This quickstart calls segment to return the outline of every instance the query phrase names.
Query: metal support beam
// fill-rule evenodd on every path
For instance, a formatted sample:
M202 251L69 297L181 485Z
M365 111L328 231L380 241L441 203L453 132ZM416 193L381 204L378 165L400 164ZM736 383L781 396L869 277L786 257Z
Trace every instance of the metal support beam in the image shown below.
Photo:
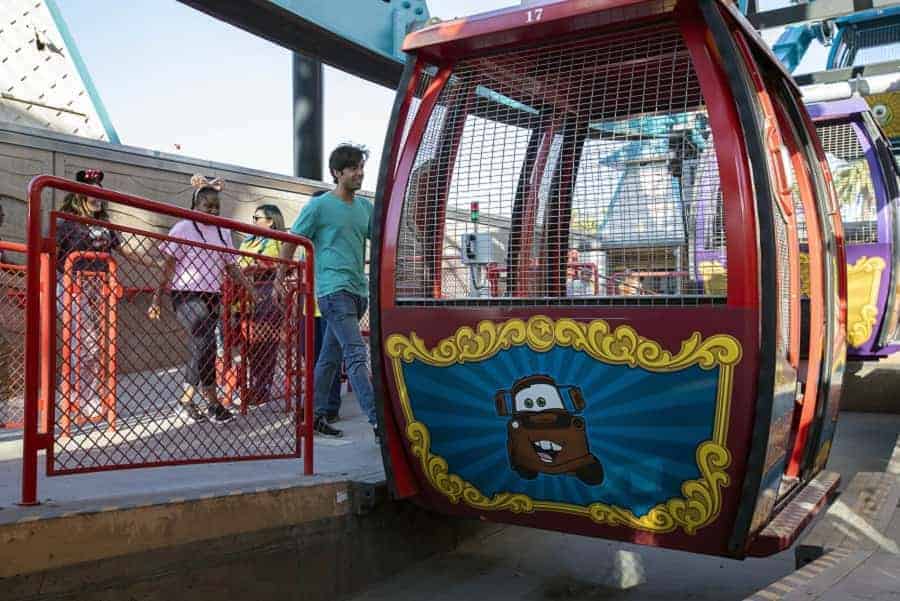
M293 57L293 102L294 136L293 140L294 162L294 172L295 176L318 180L323 176L323 70L322 62L294 52Z
M773 45L772 50L776 56L788 70L792 72L796 69L814 38L813 30L811 26L807 25L788 27Z
M747 8L747 19L758 29L766 29L810 21L818 21L835 18L861 11L876 8L881 8L898 4L897 0L816 0L793 5L779 9L757 12L758 3L751 1Z
M827 84L845 82L853 79L884 75L898 74L900 70L900 60L886 62L822 71L794 76L794 79L798 86L807 86L817 84Z
M331 2L306 0L178 0L184 4L287 48L359 77L392 88L398 85L405 60L401 47L404 36L410 28L427 21L429 14L424 0L336 0Z

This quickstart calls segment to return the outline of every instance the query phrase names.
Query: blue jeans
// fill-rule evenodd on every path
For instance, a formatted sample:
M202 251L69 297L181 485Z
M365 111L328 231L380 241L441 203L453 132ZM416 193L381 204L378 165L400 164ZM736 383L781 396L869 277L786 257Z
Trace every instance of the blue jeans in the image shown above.
M326 415L338 416L341 404L341 378L336 374L330 391L326 411ZM319 316L315 318L315 359L317 362L321 352L322 344L325 338L327 327L327 323L324 317Z
M346 291L340 291L318 298L320 311L327 322L327 327L320 354L315 370L315 387L314 396L316 416L324 416L328 411L330 390L343 358L349 379L361 407L373 427L377 422L373 389L369 372L367 349L360 332L359 320L365 313L367 306L367 299Z

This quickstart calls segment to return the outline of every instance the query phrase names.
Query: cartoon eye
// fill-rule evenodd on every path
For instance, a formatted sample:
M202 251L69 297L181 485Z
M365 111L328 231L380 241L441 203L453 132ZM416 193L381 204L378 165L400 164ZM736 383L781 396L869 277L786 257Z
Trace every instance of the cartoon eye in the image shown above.
M542 408L546 406L546 399L543 397L538 397L537 402L538 407Z
M529 398L525 400L524 404L526 408L530 408L529 409L534 407L534 401L530 398Z

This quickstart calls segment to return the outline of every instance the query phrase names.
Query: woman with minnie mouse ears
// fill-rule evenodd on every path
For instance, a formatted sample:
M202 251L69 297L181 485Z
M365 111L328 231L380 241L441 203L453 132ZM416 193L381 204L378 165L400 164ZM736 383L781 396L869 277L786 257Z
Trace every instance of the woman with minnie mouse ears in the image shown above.
M109 255L120 248L122 241L117 232L105 226L109 219L103 200L79 193L67 193L59 210L62 215L58 220L56 233L57 245L56 267L57 271L57 296L60 312L69 310L71 322L77 324L78 332L69 342L71 355L77 358L81 376L74 378L72 406L78 408L84 418L93 418L102 411L100 398L105 395L101 389L100 350L101 338L107 334L101 327L100 316L108 310L100 290L102 279L97 277L77 278L80 273L102 274L108 271L109 261L102 258L79 258L68 262L71 253L93 252ZM76 181L100 187L104 172L95 169L77 171ZM64 305L63 277L67 267L72 281L79 280L80 284L70 292L70 304Z
M179 321L189 335L190 358L184 369L185 387L180 402L180 411L187 418L194 421L208 420L215 424L223 424L233 420L233 414L221 404L216 395L216 327L219 320L222 285L227 274L247 290L252 302L256 302L256 294L253 286L238 267L235 254L217 251L209 246L234 249L231 230L190 220L182 220L175 224L168 233L169 237L196 243L186 244L171 239L161 243L159 248L165 258L164 272L148 310L148 317L153 320L160 318L160 296L169 289L173 308ZM208 180L200 175L194 175L191 180L193 191L191 209L212 215L219 215L219 194L225 183L219 179ZM198 391L207 404L203 410L194 403L194 391Z
M81 170L76 173L76 181L102 187L102 182L104 178L104 172L97 169L84 169L86 170Z

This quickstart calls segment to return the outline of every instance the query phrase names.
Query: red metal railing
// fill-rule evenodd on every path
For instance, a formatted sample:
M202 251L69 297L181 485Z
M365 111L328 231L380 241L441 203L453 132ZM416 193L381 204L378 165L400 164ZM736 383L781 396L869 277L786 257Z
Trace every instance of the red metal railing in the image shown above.
M3 293L0 297L0 429L22 427L24 419L24 351L23 345L24 335L25 287L25 266L3 261L0 265L0 289ZM25 255L26 245L0 241L0 249L5 253L19 253Z
M72 422L80 424L105 420L109 428L114 428L116 418L117 354L116 350L118 302L123 295L122 288L117 279L117 261L107 253L88 251L73 251L65 260L62 282L61 315L62 320L61 377L60 381L61 407L60 425L65 436L70 436ZM86 406L82 390L88 387L97 388L99 384L100 390L96 406ZM106 270L77 270L73 268L77 261L87 261L104 265ZM93 350L90 360L86 356L85 349Z
M269 361L271 357L262 357L272 340L279 340L283 356L275 358L279 381L283 378L284 411L289 414L293 409L293 399L299 394L304 369L300 347L303 329L279 327L272 311L266 311L264 307L252 305L248 292L231 280L227 280L223 290L222 334L223 352L218 368L218 375L225 399L229 401L236 397L249 400L240 406L241 413L246 414L250 406L264 404L272 400L255 394L254 378L257 374L253 364L254 358L260 362ZM252 265L243 268L244 273L254 284L258 292L265 292L273 283L276 270L274 266ZM294 314L298 308L302 311L302 299L297 299L297 288L289 288L284 301L284 313L288 315Z
M24 429L22 504L36 504L38 451L46 450L48 475L154 466L303 456L305 474L313 473L312 404L313 376L313 247L303 238L50 176L39 176L29 183L25 277ZM172 311L166 303L155 319L146 319L146 292L157 289L164 257L176 251L197 274L236 261L247 254L221 245L178 239L141 229L59 213L50 213L49 235L42 235L41 193L48 188L82 194L135 210L230 231L266 237L305 248L306 262L267 260L284 268L288 292L283 303L269 285L265 299L256 290L255 300L269 303L275 317L265 324L226 278L223 288L189 297L207 302L208 322L217 325L221 293L232 294L225 300L239 304L245 311L232 332L219 326L250 370L273 357L280 361L271 389L285 395L285 403L252 404L247 383L237 389L237 398L219 399L241 404L238 417L219 429L172 414L184 385L175 367L191 357L190 312L178 303L177 288L172 294ZM57 245L70 251L77 236L64 240L61 231L105 235L108 249L83 251L83 244L53 268ZM56 312L62 312L60 332L63 344L57 345ZM259 334L260 325L279 332L277 336ZM45 403L44 420L37 419ZM57 297L57 272L61 279Z
M591 295L596 296L600 294L600 278L597 265L593 263L567 263L567 272L571 272L570 281L578 280L582 272L589 273L589 282L592 289L585 291L579 291L569 294L569 296ZM495 263L491 263L486 266L486 277L489 284L490 293L491 297L498 297L502 295L501 286L501 278L508 273L508 267ZM534 281L538 281L544 269L536 265L522 270L527 281L519 287L529 294L533 294L535 285Z
M645 281L651 278L662 280L669 278L677 285L687 280L690 275L687 271L646 271L633 270L613 273L606 279L607 293L611 295L626 296L654 296L662 293Z

